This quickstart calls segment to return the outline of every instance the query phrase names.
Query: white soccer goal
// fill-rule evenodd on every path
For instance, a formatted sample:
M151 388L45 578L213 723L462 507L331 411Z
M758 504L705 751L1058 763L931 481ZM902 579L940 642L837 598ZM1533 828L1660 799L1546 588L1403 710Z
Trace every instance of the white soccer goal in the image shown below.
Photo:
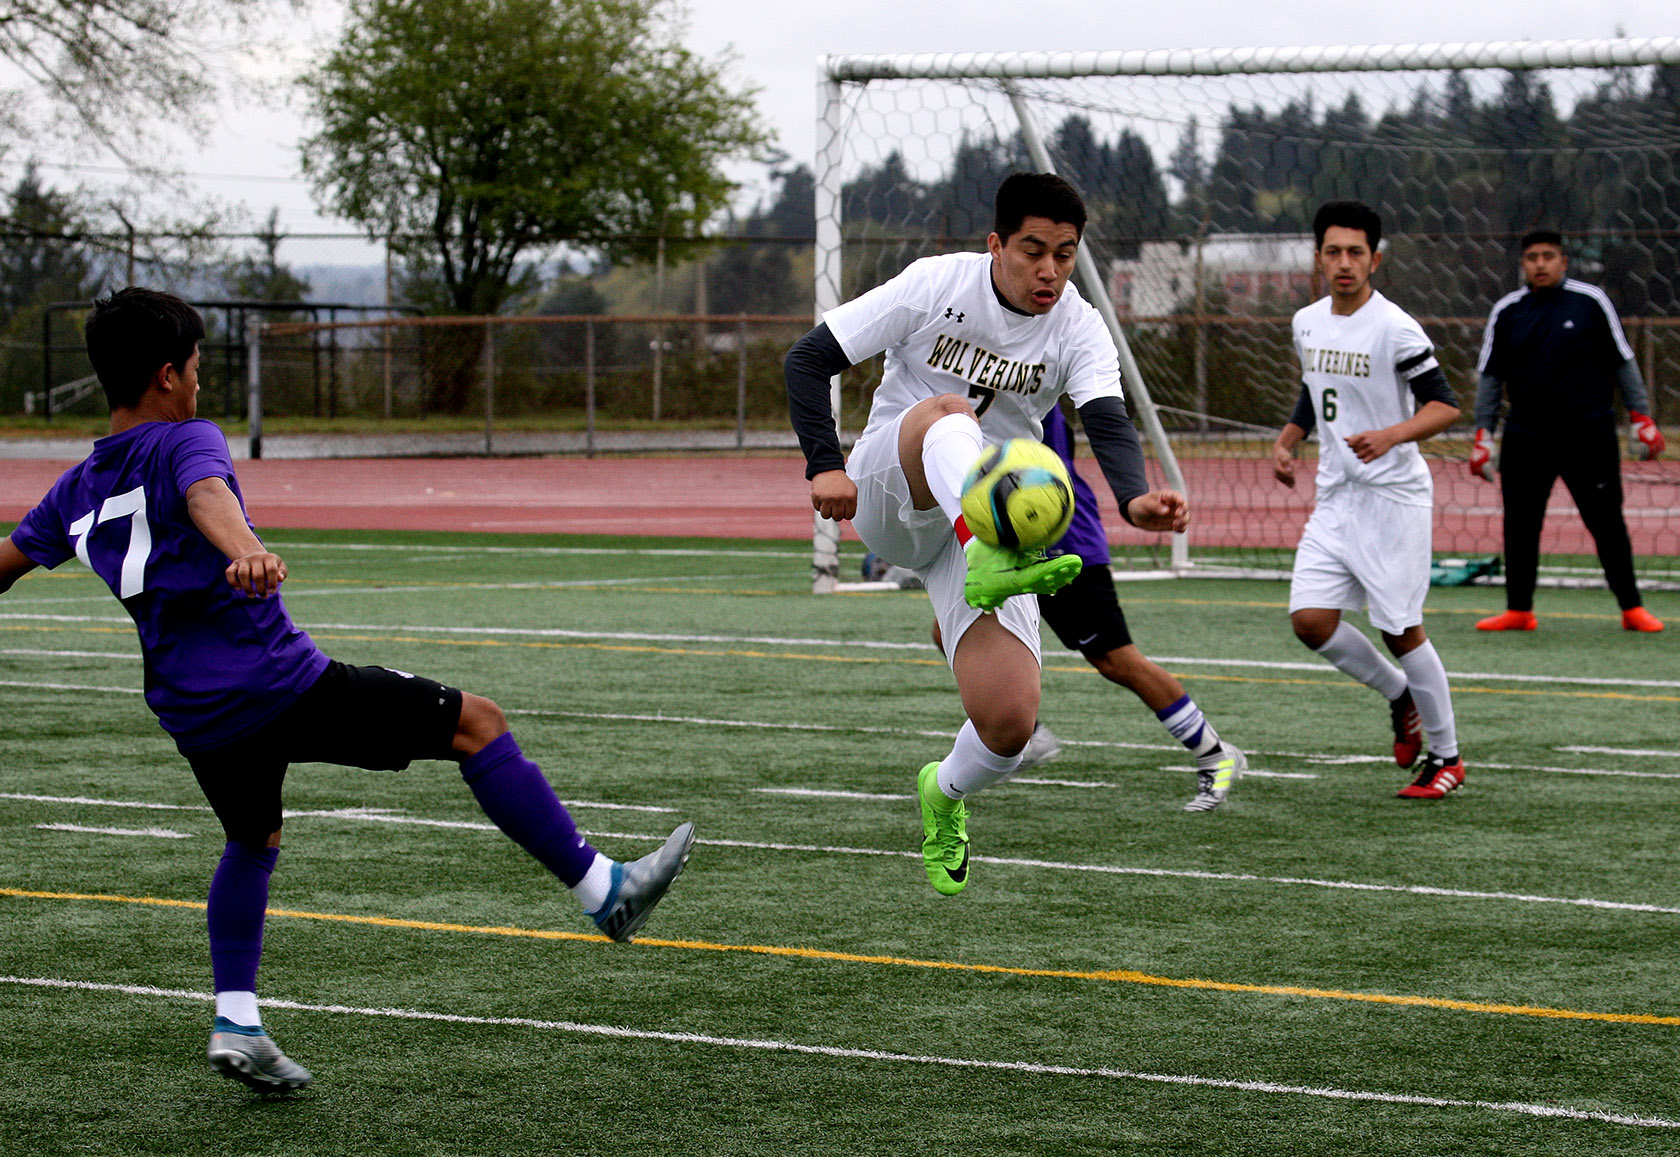
M1604 284L1622 313L1662 424L1680 425L1680 38L1528 43L1072 53L824 57L818 72L816 307L819 313L892 276L920 255L983 247L996 183L1012 169L1058 170L1082 190L1092 213L1077 275L1082 293L1102 310L1120 346L1128 403L1144 437L1153 479L1187 491L1194 516L1188 536L1122 535L1106 487L1097 482L1116 544L1116 571L1138 574L1281 574L1311 503L1311 485L1288 492L1271 479L1268 451L1298 392L1288 317L1314 296L1309 220L1320 201L1350 196L1378 207L1387 229L1378 287L1425 323L1469 418L1481 329L1493 301L1517 284L1516 238L1543 224L1570 238L1573 275ZM1488 556L1500 550L1498 490L1464 470L1465 442L1449 433L1426 447L1437 468L1437 552ZM1624 465L1628 518L1644 583L1680 580L1680 460ZM1560 488L1542 545L1554 579L1596 581L1590 547ZM837 379L832 397L844 441L861 428L879 366ZM815 519L814 588L842 590L838 525Z

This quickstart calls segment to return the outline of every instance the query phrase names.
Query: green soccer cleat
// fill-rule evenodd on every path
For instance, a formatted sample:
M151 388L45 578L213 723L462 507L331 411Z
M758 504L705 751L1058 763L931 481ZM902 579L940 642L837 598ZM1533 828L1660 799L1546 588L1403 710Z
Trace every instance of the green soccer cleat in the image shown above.
M1027 594L1051 594L1073 581L1083 567L1080 557L1070 554L1048 558L1040 551L1018 552L990 546L973 538L966 546L967 571L964 594L968 604L984 611L996 610L1010 597Z
M969 861L969 841L966 831L967 807L963 802L948 799L937 784L938 761L923 767L918 776L918 796L922 813L924 837L922 850L926 872L935 890L944 895L954 895L962 891L967 882Z

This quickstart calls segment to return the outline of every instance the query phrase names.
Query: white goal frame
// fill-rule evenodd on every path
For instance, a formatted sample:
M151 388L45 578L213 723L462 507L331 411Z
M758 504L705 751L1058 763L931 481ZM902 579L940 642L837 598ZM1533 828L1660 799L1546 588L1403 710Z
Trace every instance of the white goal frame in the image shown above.
M883 80L988 80L997 82L1011 100L1030 159L1042 170L1054 171L1029 107L1012 83L1017 80L1109 76L1197 76L1380 72L1471 69L1522 70L1627 67L1680 64L1680 37L1553 41L1094 52L877 55L829 55L818 59L815 177L815 307L817 317L841 304L843 280L841 208L845 87ZM1184 480L1144 378L1137 365L1094 257L1082 246L1076 276L1081 292L1100 311L1119 348L1128 404L1142 435L1150 441L1169 486L1184 490ZM813 540L813 586L816 593L884 587L888 584L839 581L839 524L814 515ZM1169 570L1146 573L1148 577L1185 575L1193 570L1187 535L1174 535ZM840 379L830 386L837 431L841 412Z

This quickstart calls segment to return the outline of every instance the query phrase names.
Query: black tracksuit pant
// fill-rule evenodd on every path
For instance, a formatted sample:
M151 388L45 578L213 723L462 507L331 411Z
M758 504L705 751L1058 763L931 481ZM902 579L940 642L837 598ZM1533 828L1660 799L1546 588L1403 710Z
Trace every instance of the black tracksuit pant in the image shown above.
M1507 607L1512 610L1531 611L1537 575L1540 535L1548 500L1557 478L1562 478L1596 544L1598 556L1609 587L1623 610L1642 605L1634 574L1632 549L1624 517L1617 429L1612 422L1595 423L1566 432L1537 433L1508 429L1501 444L1500 477L1504 509L1504 535Z

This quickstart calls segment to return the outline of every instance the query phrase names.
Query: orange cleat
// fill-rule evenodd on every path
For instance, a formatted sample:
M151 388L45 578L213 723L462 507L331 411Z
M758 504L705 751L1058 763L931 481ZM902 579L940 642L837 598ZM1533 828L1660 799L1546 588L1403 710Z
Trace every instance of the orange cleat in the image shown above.
M1502 631L1513 630L1532 631L1537 629L1537 619L1532 611L1508 610L1500 614L1476 622L1476 629L1484 631ZM1624 615L1624 624L1627 621Z
M1655 633L1664 630L1664 623L1657 619L1641 606L1637 606L1623 611L1622 616L1623 630Z

